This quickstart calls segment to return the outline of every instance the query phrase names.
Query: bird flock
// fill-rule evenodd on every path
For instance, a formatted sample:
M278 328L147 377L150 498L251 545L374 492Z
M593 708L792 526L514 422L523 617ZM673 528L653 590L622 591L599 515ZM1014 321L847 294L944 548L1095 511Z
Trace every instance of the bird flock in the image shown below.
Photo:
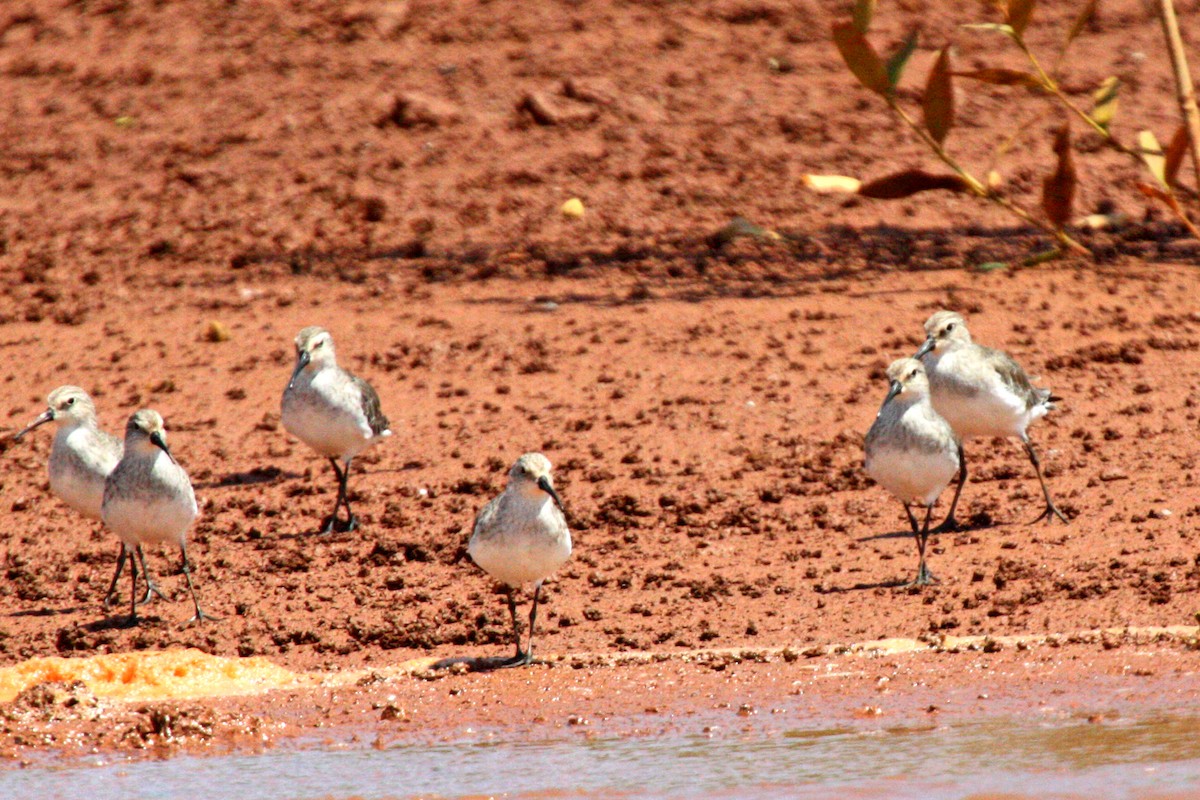
M925 561L933 506L955 475L959 477L949 513L937 530L954 530L958 524L954 514L968 474L963 441L979 437L1020 437L1040 482L1046 506L1039 519L1069 521L1050 496L1027 426L1055 407L1049 390L1035 388L1022 368L1006 353L974 343L962 316L939 310L925 324L926 340L912 356L896 360L887 368L888 392L865 438L865 472L902 503L919 551L918 571L910 586L923 586L935 581ZM153 409L140 409L129 417L123 441L100 429L94 403L85 390L69 385L54 389L47 398L47 409L14 437L15 441L52 420L57 426L48 463L50 490L71 508L111 530L120 541L116 569L102 603L107 610L115 604L119 579L128 560L131 576L129 625L138 623L137 607L163 595L146 567L144 545L177 545L194 611L189 623L220 619L202 610L191 576L185 537L199 510L189 477L170 450L163 418ZM562 501L553 484L550 461L540 453L525 453L510 468L506 488L479 512L466 550L472 561L505 588L516 652L497 666L522 666L533 661L533 638L542 583L572 555L572 541ZM377 393L368 382L338 365L332 336L324 328L309 326L295 336L296 360L280 402L283 427L332 464L338 490L332 512L320 522L319 534L354 531L358 525L346 490L352 462L361 451L392 434ZM533 587L527 646L523 647L515 592L526 584ZM913 506L925 508L921 522L913 512ZM138 596L139 569L145 585Z
M1055 397L1047 390L1035 388L1024 370L1008 353L974 343L962 315L946 310L935 312L925 323L926 340L911 358L900 358L888 367L889 390L882 406L865 439L865 467L868 474L902 502L917 544L919 560L917 577L909 585L922 586L935 581L926 564L925 553L933 504L957 472L958 482L949 513L939 530L953 530L959 527L954 515L967 475L963 440L980 437L1020 437L1039 480L1047 507L1037 519L1069 521L1052 500L1035 449L1027 433L1028 426L1054 408ZM925 506L924 523L919 524L911 509L913 505Z

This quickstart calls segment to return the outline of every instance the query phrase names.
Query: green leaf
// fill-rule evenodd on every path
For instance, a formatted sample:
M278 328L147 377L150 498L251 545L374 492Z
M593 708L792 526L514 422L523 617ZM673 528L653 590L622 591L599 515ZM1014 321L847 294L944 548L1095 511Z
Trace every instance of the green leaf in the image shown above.
M1042 206L1047 218L1058 228L1062 229L1071 219L1077 176L1073 161L1069 125L1065 124L1056 131L1053 147L1058 159L1055 171L1043 180Z
M1034 74L1019 70L1003 68L983 68L976 70L954 73L956 76L979 81L996 85L1015 86L1025 86L1031 88L1045 88L1041 80Z
M889 94L891 86L883 63L876 52L852 21L835 22L832 28L833 39L848 67L858 80L867 88L882 95Z
M1006 269L1009 266L1006 262L991 261L978 264L974 266L974 270L981 272L989 272Z
M853 10L853 23L856 29L861 33L865 35L868 31L876 8L876 0L857 0Z
M1116 76L1107 77L1093 94L1094 104L1090 115L1093 120L1102 127L1107 130L1117 110L1120 81Z
M1022 36L1030 21L1035 7L1035 0L1008 0L1006 12L1006 20L1013 30L1017 37Z
M1022 261L1021 266L1026 267L1035 266L1062 258L1066 253L1062 247L1056 247L1032 255Z
M931 136L939 145L943 143L954 124L955 114L949 47L945 47L941 51L928 77L923 98L923 110L925 125Z
M914 29L896 51L887 61L885 67L890 88L894 90L899 82L906 64L917 47L918 41L918 31Z
M1166 178L1166 157L1154 133L1146 129L1138 133L1138 149L1143 161L1159 185L1164 188L1169 188Z

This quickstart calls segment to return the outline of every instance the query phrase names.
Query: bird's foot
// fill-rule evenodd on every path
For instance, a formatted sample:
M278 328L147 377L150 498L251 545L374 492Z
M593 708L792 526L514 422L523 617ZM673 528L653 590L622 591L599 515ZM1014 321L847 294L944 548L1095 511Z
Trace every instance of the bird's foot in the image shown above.
M935 533L951 533L956 532L962 529L961 523L952 515L946 518L943 522L931 531Z
M201 609L197 608L195 614L188 620L186 624L198 624L204 621L210 621L217 622L222 621L223 617L216 616L205 612Z
M526 666L532 663L533 659L532 652L528 652L518 651L514 656L496 665L497 669Z
M161 600L169 602L169 598L166 597L157 585L150 581L144 596L138 601L138 605L142 605L150 602L153 596L157 596Z
M1048 523L1052 521L1056 517L1065 524L1070 524L1070 521L1057 506L1050 501L1044 510L1038 517L1031 521L1030 525L1044 520Z
M357 517L352 514L343 522L339 521L335 523L335 529L340 532L351 532L357 529L359 525Z
M122 627L129 628L139 627L140 619L136 613L132 613L123 620Z
M928 569L922 561L919 567L917 575L915 579L909 583L903 584L900 588L917 588L926 586L940 582Z
M325 535L333 533L337 528L337 520L335 515L328 515L322 522L321 528L316 532L321 535Z
M118 594L114 591L105 596L103 600L103 609L106 611L110 610L118 602Z

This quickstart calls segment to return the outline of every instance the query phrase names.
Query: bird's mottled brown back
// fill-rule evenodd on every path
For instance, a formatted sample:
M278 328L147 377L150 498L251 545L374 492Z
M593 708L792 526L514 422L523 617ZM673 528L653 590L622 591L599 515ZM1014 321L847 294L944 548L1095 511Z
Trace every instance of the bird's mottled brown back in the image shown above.
M367 381L347 372L352 383L357 387L361 394L363 411L373 434L377 436L388 430L390 425L389 421L382 411L380 398L371 385Z

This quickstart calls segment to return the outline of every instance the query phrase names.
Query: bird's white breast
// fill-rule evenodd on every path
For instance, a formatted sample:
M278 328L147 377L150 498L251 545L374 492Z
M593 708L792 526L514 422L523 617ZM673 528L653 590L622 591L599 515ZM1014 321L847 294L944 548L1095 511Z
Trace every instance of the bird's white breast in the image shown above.
M572 550L571 537L562 513L548 496L531 501L514 491L498 505L495 514L479 524L469 543L468 552L476 563L498 581L514 587L529 583L539 583L552 573L568 559Z
M100 519L105 479L119 461L119 452L109 447L91 430L83 426L60 429L55 436L48 465L49 482L52 492L73 509L93 519Z
M1046 413L1046 407L1042 403L1029 407L1027 401L1006 384L998 373L969 348L961 348L929 360L931 398L934 409L947 420L960 438L983 437L1005 437L1022 435L1030 423Z
M368 445L374 437L362 407L361 392L337 368L325 368L313 374L302 373L292 388L284 391L281 412L281 420L285 428L322 455L328 457L351 458Z
M139 457L139 463L131 465L122 464L114 471L105 488L102 515L104 523L129 545L162 543L179 544L183 542L186 531L196 517L198 510L194 492L185 472L163 452L149 457L152 461Z

